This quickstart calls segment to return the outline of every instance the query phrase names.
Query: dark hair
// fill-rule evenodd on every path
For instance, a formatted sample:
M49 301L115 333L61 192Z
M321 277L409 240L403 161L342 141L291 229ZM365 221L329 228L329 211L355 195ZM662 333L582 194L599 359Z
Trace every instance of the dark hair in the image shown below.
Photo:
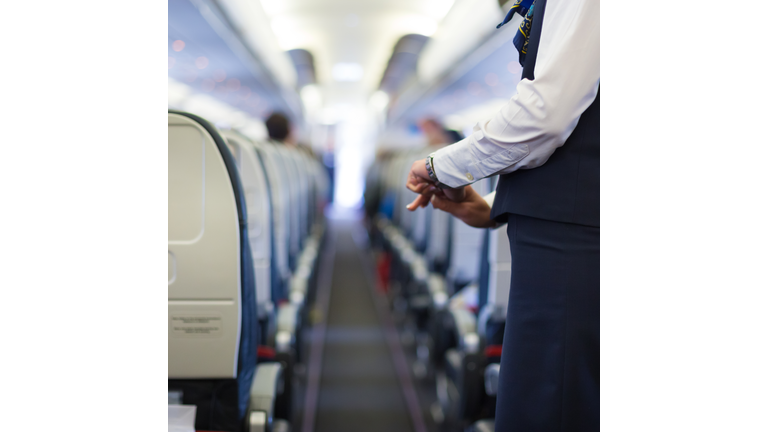
M448 139L448 143L454 143L462 140L463 139L463 135L459 132L458 131L449 129L445 129L444 132Z
M266 127L268 131L269 137L275 140L282 141L289 135L290 129L289 121L286 116L280 113L272 113L266 121Z

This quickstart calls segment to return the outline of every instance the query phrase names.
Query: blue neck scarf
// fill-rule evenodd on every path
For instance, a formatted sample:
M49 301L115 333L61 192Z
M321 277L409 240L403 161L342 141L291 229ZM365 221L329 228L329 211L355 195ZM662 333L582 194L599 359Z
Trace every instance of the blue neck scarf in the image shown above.
M513 39L513 43L519 54L519 63L523 66L527 51L534 10L534 4L535 0L516 0L516 1L501 23L496 27L497 29L508 23L516 12L524 18L519 27Z

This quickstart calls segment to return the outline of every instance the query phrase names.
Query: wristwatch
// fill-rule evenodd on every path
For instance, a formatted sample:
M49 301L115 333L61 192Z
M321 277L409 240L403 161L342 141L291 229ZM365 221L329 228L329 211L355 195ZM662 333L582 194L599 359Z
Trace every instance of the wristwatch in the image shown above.
M436 187L441 188L441 189L446 187L446 185L442 184L438 179L434 171L433 161L433 157L435 153L433 153L426 157L425 161L426 169L430 179L435 183Z

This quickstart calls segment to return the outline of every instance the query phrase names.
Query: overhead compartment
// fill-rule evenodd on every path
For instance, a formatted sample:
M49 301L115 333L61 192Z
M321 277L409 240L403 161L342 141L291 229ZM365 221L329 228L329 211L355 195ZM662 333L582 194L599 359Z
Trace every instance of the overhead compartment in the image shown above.
M273 111L283 111L298 121L303 117L301 102L295 89L296 73L289 56L277 48L266 43L254 45L255 31L241 32L238 26L251 25L242 17L232 19L240 3L211 0L169 0L168 30L169 58L169 104L175 104L174 108L193 110L187 104L196 104L205 99L214 99L244 116L255 120L264 117ZM251 20L256 19L254 14L249 14ZM267 25L266 30L271 31Z
M496 0L460 0L453 7L434 36L428 41L419 58L417 72L401 92L393 97L388 115L387 128L390 133L412 129L415 122L424 118L436 118L449 128L467 132L476 122L489 118L513 96L521 73L517 52L511 42L522 19L516 14L511 22L500 29L495 29L504 17L506 9L502 9Z

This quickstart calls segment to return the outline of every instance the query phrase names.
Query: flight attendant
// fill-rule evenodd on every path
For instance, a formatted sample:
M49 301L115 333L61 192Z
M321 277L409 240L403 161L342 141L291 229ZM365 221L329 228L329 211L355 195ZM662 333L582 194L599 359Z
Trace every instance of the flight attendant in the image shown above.
M420 195L407 207L413 211L430 203L476 227L493 227L506 222L512 257L512 271L509 302L502 352L495 431L599 431L599 59L599 0L518 0L505 22L517 11L525 17L514 40L524 71L515 96L492 119L480 122L471 136L413 163L406 186ZM498 173L501 177L491 206L469 184Z

